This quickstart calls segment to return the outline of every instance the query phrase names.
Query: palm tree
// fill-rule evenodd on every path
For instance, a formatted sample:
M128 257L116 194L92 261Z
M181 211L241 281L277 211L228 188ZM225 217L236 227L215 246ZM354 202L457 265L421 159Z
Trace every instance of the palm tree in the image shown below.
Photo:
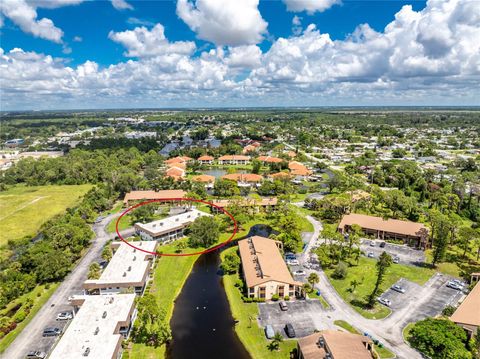
M356 287L361 283L355 279L350 282L351 288L351 292L353 293L356 289Z
M315 285L315 284L319 283L319 278L318 274L313 272L309 275L307 280L311 285L313 288Z
M274 336L268 346L268 348L270 351L277 350L279 349L281 341L282 343L284 339L280 332L276 332Z

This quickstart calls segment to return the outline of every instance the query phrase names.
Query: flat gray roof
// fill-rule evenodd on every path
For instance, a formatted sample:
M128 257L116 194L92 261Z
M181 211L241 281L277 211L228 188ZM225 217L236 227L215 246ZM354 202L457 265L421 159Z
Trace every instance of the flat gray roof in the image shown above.
M76 296L76 300L84 300L83 304L50 355L48 359L83 359L87 358L102 359L110 359L115 357L123 338L121 334L116 334L121 324L129 323L131 319L130 317L134 310L136 294L121 294L117 295L102 295ZM89 347L89 353L87 357L83 355Z

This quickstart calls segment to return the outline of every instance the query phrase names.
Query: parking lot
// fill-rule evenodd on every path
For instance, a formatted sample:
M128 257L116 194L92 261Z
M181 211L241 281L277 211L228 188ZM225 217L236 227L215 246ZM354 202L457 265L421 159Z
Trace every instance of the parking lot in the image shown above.
M366 255L370 252L374 253L373 254L373 258L378 258L383 251L387 252L394 257L398 257L401 264L418 265L425 263L425 255L423 250L416 249L409 247L405 245L401 245L393 244L385 242L385 246L383 248L379 245L384 241L377 240L373 240L363 239L360 244L360 248ZM372 243L376 244L373 246L369 245Z
M25 349L25 354L32 350L36 350L48 353L51 351L56 342L61 336L42 337L43 330L47 327L56 327L61 329L63 334L71 320L62 320L56 321L56 314L54 317L50 318L46 326L39 331L36 335L37 338L35 346L26 350ZM55 307L58 311L58 313L66 311L71 312L73 311L72 306L68 304L63 304Z
M279 302L269 303L263 303L259 304L259 318L260 326L264 327L267 325L271 325L275 332L280 332L285 337L287 337L284 328L287 323L291 323L296 333L296 337L303 337L312 334L315 329L322 329L320 328L316 328L315 323L314 316L318 316L319 312L326 312L319 301L308 301L298 300L300 301L288 302L288 311L282 311L278 303Z
M423 286L417 284L402 278L394 283L405 289L405 293L398 292L390 288L383 293L381 297L391 301L390 308L394 311L401 310L410 306L419 300L424 298L423 296L428 295L428 300L418 308L416 313L419 319L426 317L435 316L441 313L444 308L449 305L455 305L464 294L460 291L447 287L447 283L451 278L441 275L436 275ZM428 289L427 294L422 290Z

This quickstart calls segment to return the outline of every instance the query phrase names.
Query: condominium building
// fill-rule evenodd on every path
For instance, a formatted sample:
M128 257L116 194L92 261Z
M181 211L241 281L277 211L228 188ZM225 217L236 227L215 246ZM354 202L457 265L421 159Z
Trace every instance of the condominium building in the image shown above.
M288 296L291 298L303 296L302 283L298 282L293 279L281 254L282 243L268 238L258 236L254 236L238 242L239 250L242 263L242 273L246 283L248 297L270 300L274 294L280 297Z
M74 306L76 314L50 355L48 359L83 359L87 358L104 359L116 359L121 357L122 340L128 337L133 323L136 317L135 302L135 294L123 294L119 295L93 296L78 296L72 297L70 302Z
M171 203L174 202L174 199L181 198L186 198L186 192L182 190L163 190L159 191L147 190L145 191L133 191L126 193L123 201L126 206L130 205L131 203L136 201L157 200L163 200L167 203Z
M373 350L373 341L368 337L357 334L348 333L334 330L325 330L299 339L297 345L298 359L370 359L375 358Z
M472 290L463 301L459 306L454 313L450 318L450 319L465 330L470 338L474 336L477 332L480 327L480 284L477 283Z
M338 229L341 233L347 233L351 228L351 226L355 224L361 227L363 232L368 235L372 235L379 239L401 239L407 244L417 247L426 248L427 246L428 230L423 224L409 221L390 219L384 219L380 217L352 213L344 216L339 224Z
M118 242L113 242L111 246L114 251L112 258L102 273L99 279L90 279L84 282L83 287L87 294L104 294L123 293L133 291L137 294L142 294L147 284L154 254L150 254L139 250L122 241ZM155 241L136 241L131 244L148 252L154 252L158 243Z
M222 164L242 165L248 164L250 161L250 156L240 155L225 155L218 158L218 163L224 165Z
M159 220L144 224L138 222L134 225L136 233L141 236L142 239L146 241L152 241L169 242L183 237L185 228L186 228L196 219L202 216L210 216L209 214L195 209L179 214L175 215Z

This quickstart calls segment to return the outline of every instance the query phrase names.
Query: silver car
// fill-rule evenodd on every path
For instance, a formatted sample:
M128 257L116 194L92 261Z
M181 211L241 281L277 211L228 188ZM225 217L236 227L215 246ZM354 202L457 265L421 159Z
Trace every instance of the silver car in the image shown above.
M265 334L267 339L272 339L274 337L275 333L273 327L270 325L266 325L264 331L265 329Z
M405 289L401 286L396 284L392 286L391 289L400 293L405 293Z

